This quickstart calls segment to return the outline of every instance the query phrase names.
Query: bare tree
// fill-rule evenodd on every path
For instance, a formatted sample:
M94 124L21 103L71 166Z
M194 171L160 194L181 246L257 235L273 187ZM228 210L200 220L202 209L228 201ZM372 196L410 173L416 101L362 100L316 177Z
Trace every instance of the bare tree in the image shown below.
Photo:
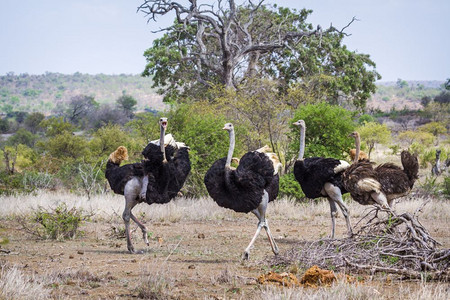
M177 42L180 49L181 60L191 62L196 71L197 81L209 86L208 76L211 72L215 74L227 88L237 86L236 79L244 75L251 76L257 73L257 64L264 54L295 45L304 37L321 36L326 33L346 34L342 31L349 26L356 18L352 19L341 31L332 26L323 31L320 26L313 30L303 23L310 11L304 10L298 14L277 14L275 19L274 13L264 5L262 0L254 3L250 0L246 6L237 6L234 0L220 0L216 4L199 4L197 0L189 0L190 6L183 5L178 2L166 0L145 0L138 10L144 12L150 20L155 20L159 16L174 12L176 16L176 21L174 25L159 31L176 31L179 35ZM186 39L186 32L192 33L193 29L195 33L192 39Z

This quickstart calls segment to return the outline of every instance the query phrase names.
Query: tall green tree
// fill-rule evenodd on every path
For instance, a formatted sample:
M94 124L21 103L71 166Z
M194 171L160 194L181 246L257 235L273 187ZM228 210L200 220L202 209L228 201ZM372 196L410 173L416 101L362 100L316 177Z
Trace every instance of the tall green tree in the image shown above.
M376 144L385 144L389 142L391 138L391 133L389 129L386 124L380 124L376 122L367 122L357 129L360 134L362 142L365 142L368 147L368 155L370 160L370 155Z
M155 40L152 47L144 52L147 62L143 75L153 76L154 84L165 97L165 101L184 101L197 95L215 84L221 84L228 88L238 88L242 81L255 76L278 80L285 90L289 84L307 78L311 80L318 74L323 74L327 80L319 82L325 98L330 101L337 101L339 96L345 95L358 106L363 106L366 100L375 89L374 81L380 77L374 69L375 65L368 56L350 51L341 43L346 34L343 30L356 19L351 20L345 28L340 30L332 26L326 29L319 27L315 28L305 20L312 11L304 9L300 11L274 6L265 5L262 1L239 5L233 0L220 1L214 4L200 4L195 0L191 0L188 7L177 2L166 0L145 0L139 9L146 14L150 20L155 20L159 16L173 12L176 16L174 24L166 29L163 37Z

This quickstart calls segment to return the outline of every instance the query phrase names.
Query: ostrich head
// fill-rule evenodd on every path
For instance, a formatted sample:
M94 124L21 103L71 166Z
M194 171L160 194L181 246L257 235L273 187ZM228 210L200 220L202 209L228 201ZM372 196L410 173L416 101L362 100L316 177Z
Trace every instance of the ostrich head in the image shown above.
M168 123L167 118L163 117L159 119L159 123L160 127L164 129L165 130L167 129L167 125Z
M359 133L355 131L351 133L347 136L351 137L355 138L355 139L359 137Z
M293 123L293 125L301 127L306 128L305 121L303 120L298 120L298 121Z
M234 128L234 127L232 123L226 123L223 128L223 130L227 130L229 132L235 129Z

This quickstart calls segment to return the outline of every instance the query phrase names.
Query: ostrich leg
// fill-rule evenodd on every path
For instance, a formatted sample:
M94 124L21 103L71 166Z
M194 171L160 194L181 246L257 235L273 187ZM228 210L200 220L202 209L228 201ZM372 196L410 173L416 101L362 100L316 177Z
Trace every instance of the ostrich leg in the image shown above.
M242 259L247 260L249 257L250 250L254 243L262 228L264 228L266 232L273 252L276 256L279 252L278 247L270 231L267 220L265 218L265 212L268 204L269 196L267 192L268 191L264 191L263 197L261 202L257 209L251 211L256 215L259 220L257 229L251 241L245 250Z
M335 202L331 197L327 197L328 200L330 205L331 217L331 239L334 239L335 233L335 219L337 215L337 207Z
M127 248L131 253L135 253L134 246L133 248L131 237L130 222L131 218L138 226L141 230L143 234L143 238L145 243L149 245L147 230L144 224L137 219L132 212L132 209L139 203L138 198L140 189L140 185L138 182L132 181L130 185L128 183L124 190L125 197L125 201L126 201L124 210L122 216L125 224L125 228L127 241Z
M337 203L341 210L344 217L346 221L347 228L347 232L349 237L353 236L352 228L351 225L349 217L349 211L345 203L343 202L341 190L336 186L330 183L326 183L324 187L325 191L329 198L331 198L334 202L334 206L336 206L335 204ZM334 229L332 233L332 238L334 238ZM332 211L332 215L333 213L333 208L331 208ZM333 215L332 216L332 223L333 221ZM331 206L331 201L330 203L330 208ZM333 229L335 225L333 224Z

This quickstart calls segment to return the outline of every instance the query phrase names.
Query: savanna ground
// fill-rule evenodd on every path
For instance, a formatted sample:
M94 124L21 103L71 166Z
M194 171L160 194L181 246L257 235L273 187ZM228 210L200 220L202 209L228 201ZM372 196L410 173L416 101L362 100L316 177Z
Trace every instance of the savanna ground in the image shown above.
M349 274L356 278L356 283L349 283L340 279L331 286L323 286L316 288L290 288L258 283L257 277L270 271L296 273L299 278L308 267L294 263L284 266L270 264L274 257L263 231L258 238L247 262L240 259L256 229L257 219L251 214L240 214L218 207L210 198L192 199L180 198L163 205L138 205L133 211L138 218L144 221L149 231L150 245L145 246L140 230L132 222L134 246L141 254L129 254L126 247L123 222L121 216L125 202L122 196L109 194L95 196L88 200L86 196L57 192L38 192L34 194L19 196L0 196L0 299L129 299L134 298L157 299L409 299L450 299L450 286L448 281L429 282L424 279L404 280L399 276L378 272L363 271ZM327 201L296 203L287 199L279 199L269 204L267 215L271 230L280 249L280 256L297 251L304 243L326 239L330 232L329 205ZM57 207L61 203L66 203L68 207L75 207L91 217L81 225L82 235L70 240L59 241L40 239L23 229L23 225L30 226L30 217L40 207L48 209ZM450 202L444 199L421 196L413 190L411 194L397 202L395 208L397 212L415 212L425 201L430 200L423 208L419 218L432 237L442 244L439 248L450 249ZM352 225L356 224L371 206L363 207L347 197L346 201L350 209ZM339 240L346 237L345 220L339 211L336 236ZM421 177L415 186L422 185L428 170L421 170Z
M116 195L98 196L90 200L70 194L40 193L30 196L1 198L1 221L0 235L3 240L2 251L0 259L2 270L0 277L1 297L23 299L53 298L58 299L125 299L139 297L145 298L218 299L294 299L305 297L311 298L356 299L380 298L391 299L448 299L450 287L448 283L426 283L420 280L401 281L385 274L366 274L357 276L364 282L351 284L340 281L331 287L309 288L284 288L258 284L256 278L275 268L266 262L273 256L264 233L258 238L248 261L241 261L241 255L256 229L256 218L251 215L238 214L218 207L211 199L178 199L168 204L148 206L143 204L135 208L135 214L145 221L151 236L149 248L144 243L139 229L133 232L135 247L144 253L138 254L129 254L126 248L121 217L124 199ZM268 214L271 228L282 253L294 248L302 241L314 241L326 237L330 230L329 206L327 202L298 204L283 198L269 205ZM15 216L30 214L37 206L54 207L60 201L65 201L67 205L82 208L93 216L82 226L83 236L64 241L40 240L24 232ZM420 220L444 248L450 248L450 202L441 200L434 200L424 207ZM415 211L425 199L413 196L396 204L397 211ZM349 201L353 225L364 213L366 208ZM337 220L337 238L345 237L345 220L340 216ZM292 271L295 266L287 266L285 271ZM299 277L304 270L298 269Z

